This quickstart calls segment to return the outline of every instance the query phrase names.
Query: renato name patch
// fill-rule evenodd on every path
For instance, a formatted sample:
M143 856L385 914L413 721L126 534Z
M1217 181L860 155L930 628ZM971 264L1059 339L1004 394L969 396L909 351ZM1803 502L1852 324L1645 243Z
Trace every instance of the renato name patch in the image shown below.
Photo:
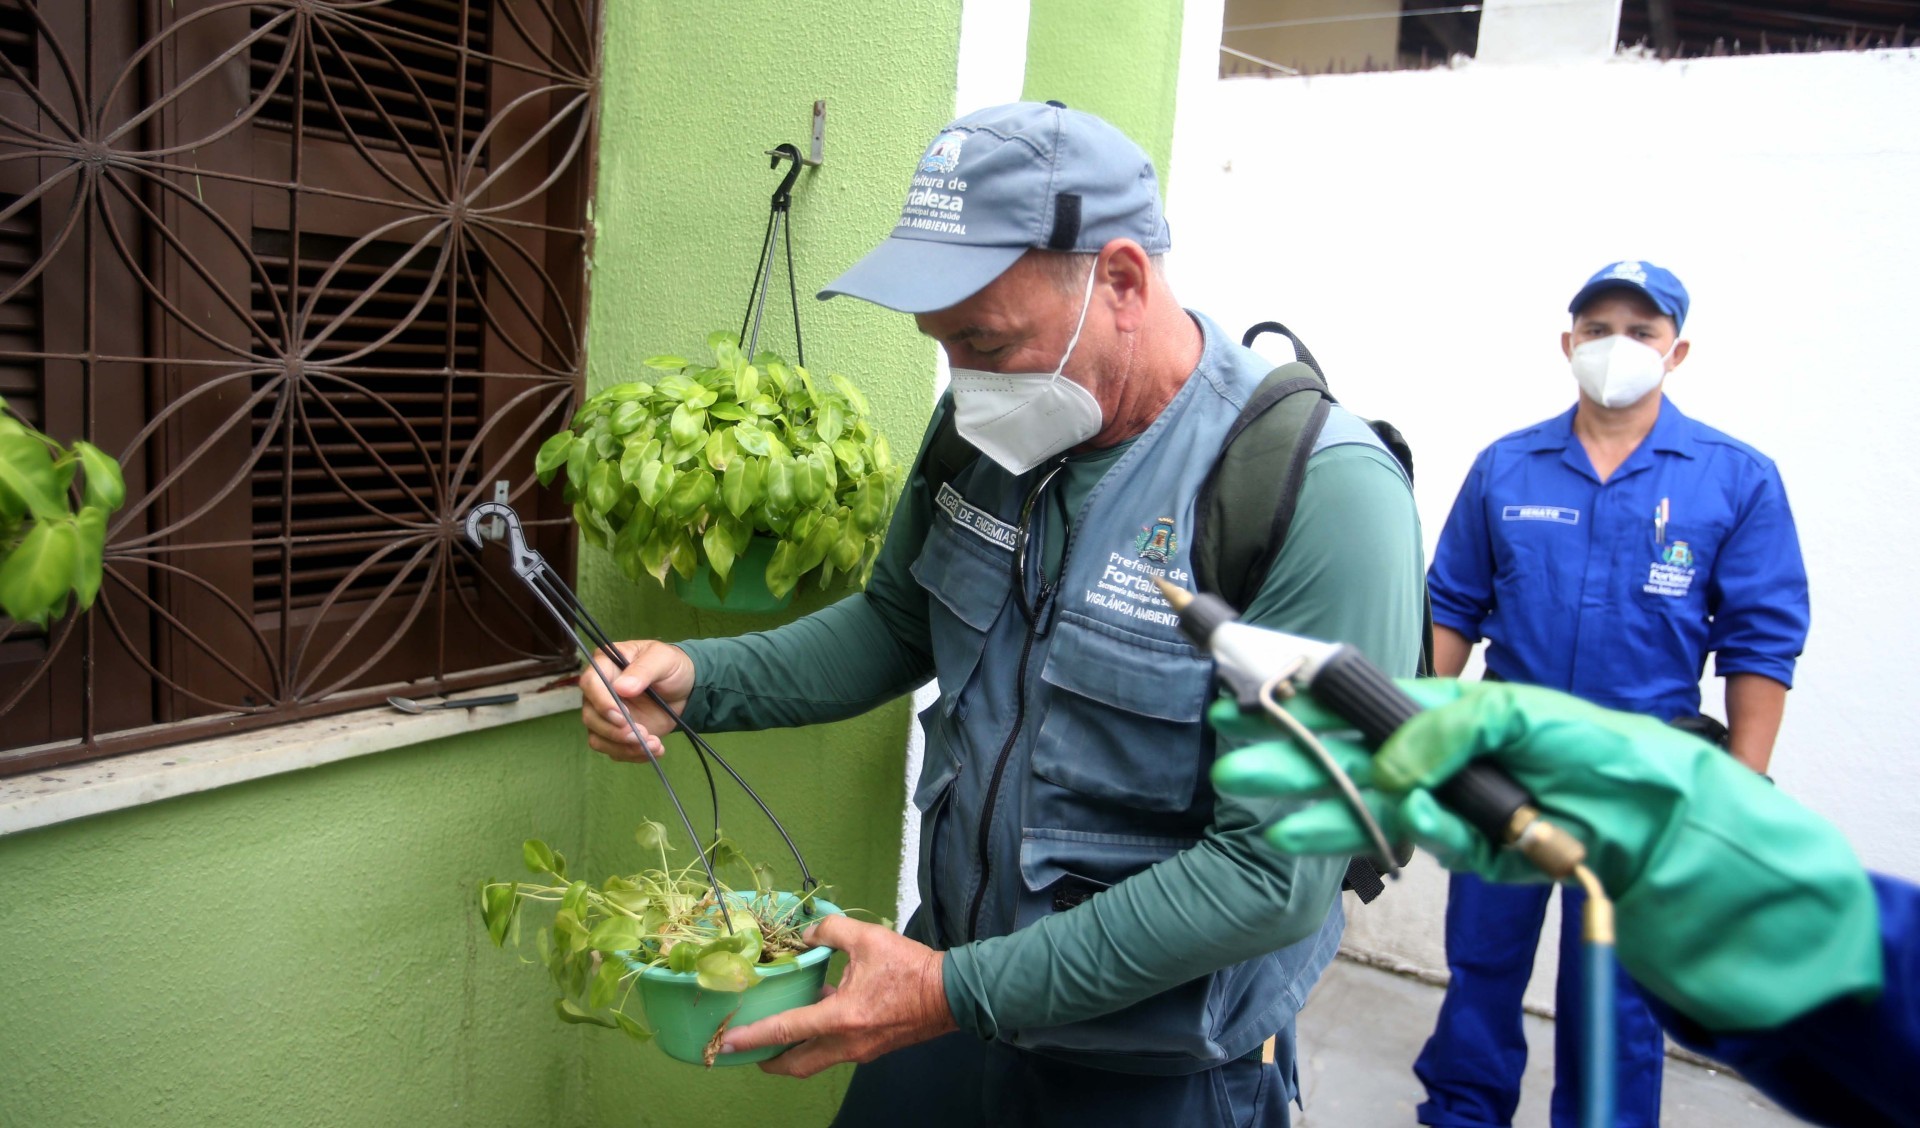
M1510 505L1503 508L1502 517L1503 521L1542 521L1572 525L1579 524L1580 513L1578 509L1564 507L1540 505Z

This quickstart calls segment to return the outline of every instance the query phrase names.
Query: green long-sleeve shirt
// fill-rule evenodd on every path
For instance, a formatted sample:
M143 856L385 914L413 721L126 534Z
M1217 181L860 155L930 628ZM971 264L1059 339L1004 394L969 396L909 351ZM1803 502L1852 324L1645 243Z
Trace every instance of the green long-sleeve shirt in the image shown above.
M950 949L945 965L944 988L957 1024L986 1038L1004 1029L1051 1026L1106 1014L1186 981L1303 939L1319 928L1339 889L1345 859L1296 858L1272 852L1257 836L1274 808L1218 797L1212 821L1197 844L1063 913L1054 914L1023 930ZM935 511L924 480L910 481L867 590L772 632L684 643L697 671L687 717L696 727L718 731L813 724L853 716L912 689L933 674L927 595L907 572L925 540ZM1371 447L1345 444L1312 456L1286 545L1244 618L1250 622L1355 645L1389 672L1412 674L1419 654L1423 563L1418 521L1410 492L1390 455ZM1068 520L1123 447L1067 460L1046 550L1055 575Z

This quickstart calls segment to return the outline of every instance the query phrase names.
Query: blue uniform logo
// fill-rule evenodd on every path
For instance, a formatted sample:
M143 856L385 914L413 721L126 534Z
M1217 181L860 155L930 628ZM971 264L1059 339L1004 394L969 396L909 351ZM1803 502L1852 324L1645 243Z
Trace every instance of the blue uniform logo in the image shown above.
M1686 541L1676 541L1662 551L1662 560L1667 564L1676 568L1691 569L1694 564L1694 554Z
M1178 541L1172 517L1160 517L1151 524L1143 526L1140 534L1135 540L1135 547L1139 558L1159 563L1166 563L1177 553Z

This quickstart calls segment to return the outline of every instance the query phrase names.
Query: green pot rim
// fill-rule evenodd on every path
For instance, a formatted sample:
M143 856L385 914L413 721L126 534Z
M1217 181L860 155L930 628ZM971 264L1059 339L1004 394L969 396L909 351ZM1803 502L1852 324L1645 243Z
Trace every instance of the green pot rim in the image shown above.
M797 954L793 962L769 966L755 965L756 975L761 979L772 978L810 968L829 958L837 949L824 945L817 945ZM664 983L696 983L698 976L697 972L676 972L660 966L646 965L623 956L628 966L639 970L642 978ZM816 916L845 915L840 907L817 897L814 903L818 910ZM781 892L781 897L793 897L790 893Z

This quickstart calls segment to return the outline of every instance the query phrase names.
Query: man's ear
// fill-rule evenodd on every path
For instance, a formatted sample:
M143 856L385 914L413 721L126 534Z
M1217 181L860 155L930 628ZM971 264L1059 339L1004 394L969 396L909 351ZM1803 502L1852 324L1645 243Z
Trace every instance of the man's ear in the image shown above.
M1153 289L1159 282L1152 269L1150 257L1139 244L1129 239L1117 238L1105 245L1100 252L1096 270L1099 280L1105 284L1101 291L1113 312L1116 329L1122 332L1134 332L1144 323L1150 304Z
M1562 332L1561 339L1562 351L1566 358L1570 361L1571 357L1572 341L1572 334L1570 331Z
M1670 372L1679 366L1689 353L1690 349L1690 340L1680 339L1674 346L1664 369Z

